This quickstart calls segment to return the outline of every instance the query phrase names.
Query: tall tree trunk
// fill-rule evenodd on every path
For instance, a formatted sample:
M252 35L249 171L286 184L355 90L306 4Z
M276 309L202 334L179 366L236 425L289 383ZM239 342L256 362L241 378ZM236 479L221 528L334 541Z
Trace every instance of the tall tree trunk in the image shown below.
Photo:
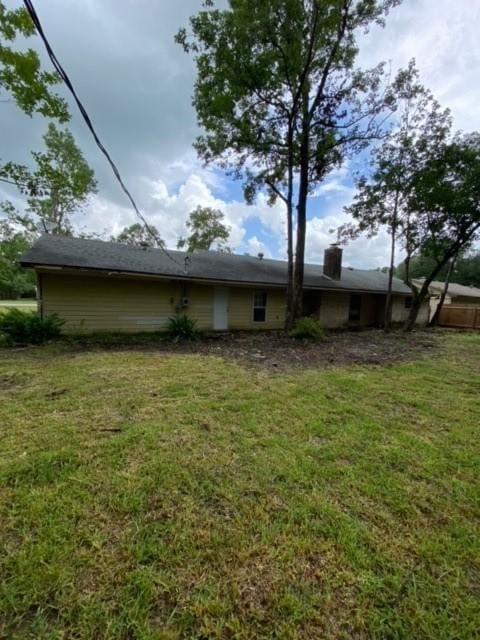
M440 298L434 314L431 319L429 324L433 327L433 326L437 325L440 313L446 298L451 277L456 260L456 258L452 258L450 262L448 270L446 275L444 287Z
M396 240L397 218L398 211L399 191L396 192L391 227L391 246L390 261L388 277L388 284L385 308L384 327L385 332L389 332L391 328L392 310L392 295L393 275L395 263L395 248Z
M294 319L293 293L294 289L294 265L293 242L293 131L290 125L287 137L287 141L289 149L288 156L288 169L287 200L286 204L287 208L287 256L288 262L287 281L286 304L285 329L287 332L291 329Z
M448 253L443 260L439 262L433 271L424 281L420 290L415 292L411 308L406 322L404 326L404 331L411 331L414 327L422 304L427 297L430 284L449 260L457 255L459 249L455 249Z
M303 300L304 266L305 258L306 223L307 203L309 187L309 155L310 151L309 128L309 118L308 114L309 108L309 88L306 84L303 97L303 106L302 135L300 150L300 161L299 184L297 207L297 225L293 288L293 320L302 316Z
M294 274L293 236L293 209L291 201L287 205L287 254L288 258L287 277L286 305L285 330L288 331L292 326L294 318L293 307Z

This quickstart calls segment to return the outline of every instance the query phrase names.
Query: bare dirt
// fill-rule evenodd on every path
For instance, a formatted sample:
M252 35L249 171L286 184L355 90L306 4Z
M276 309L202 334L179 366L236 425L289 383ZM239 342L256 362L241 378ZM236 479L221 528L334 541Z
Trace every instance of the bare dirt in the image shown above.
M330 333L320 342L299 341L289 338L281 332L257 333L244 332L223 334L191 343L172 345L166 345L161 349L169 352L200 353L233 359L253 365L273 369L284 369L293 367L318 368L329 366L358 364L359 365L386 365L416 359L427 353L432 353L441 349L442 330L420 330L409 333L394 331L387 334L380 330L367 330L356 332L340 332Z

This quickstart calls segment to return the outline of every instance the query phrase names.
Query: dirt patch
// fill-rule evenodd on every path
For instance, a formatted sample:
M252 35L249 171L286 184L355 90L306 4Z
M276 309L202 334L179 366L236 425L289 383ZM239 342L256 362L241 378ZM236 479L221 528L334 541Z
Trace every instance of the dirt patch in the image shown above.
M380 330L371 330L353 332L331 332L320 342L297 341L287 337L283 332L239 332L220 334L213 334L193 342L173 344L168 342L145 344L113 345L93 346L93 349L138 350L160 351L169 354L201 354L233 359L253 367L267 369L273 372L297 367L306 368L323 368L331 366L354 365L376 365L383 366L403 361L415 360L424 355L441 351L444 330L438 329L419 330L409 333L398 330L387 334Z
M227 334L193 343L170 346L165 345L165 351L176 352L201 353L239 360L258 367L283 370L292 367L315 368L348 364L371 365L386 365L416 359L427 353L440 351L442 331L423 330L410 333L397 331L386 334L378 329L358 332L346 332L330 333L322 342L314 343L293 340L281 333L239 333Z

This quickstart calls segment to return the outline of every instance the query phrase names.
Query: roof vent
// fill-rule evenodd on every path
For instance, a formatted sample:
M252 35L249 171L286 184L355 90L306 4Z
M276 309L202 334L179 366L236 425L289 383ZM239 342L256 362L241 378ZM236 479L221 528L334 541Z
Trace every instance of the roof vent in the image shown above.
M145 241L141 241L139 244L140 247L144 250L145 250L150 247L150 246L149 242Z
M258 256L257 256L259 260L263 260L264 256L264 253L260 253L262 252L258 253Z

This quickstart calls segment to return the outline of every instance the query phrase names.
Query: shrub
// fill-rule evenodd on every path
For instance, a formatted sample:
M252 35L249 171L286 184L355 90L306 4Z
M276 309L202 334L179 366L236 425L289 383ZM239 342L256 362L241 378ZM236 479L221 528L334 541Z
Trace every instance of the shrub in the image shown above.
M196 321L186 315L174 317L169 319L167 330L168 337L172 340L176 342L183 340L194 340L198 335L198 331L196 328Z
M304 318L297 319L289 333L290 337L296 339L319 340L323 339L325 335L324 329L323 329L318 320L312 317L302 317Z
M49 315L42 318L37 314L29 311L24 311L14 308L0 314L0 334L11 344L19 343L40 344L49 340L59 337L63 321L55 314Z

